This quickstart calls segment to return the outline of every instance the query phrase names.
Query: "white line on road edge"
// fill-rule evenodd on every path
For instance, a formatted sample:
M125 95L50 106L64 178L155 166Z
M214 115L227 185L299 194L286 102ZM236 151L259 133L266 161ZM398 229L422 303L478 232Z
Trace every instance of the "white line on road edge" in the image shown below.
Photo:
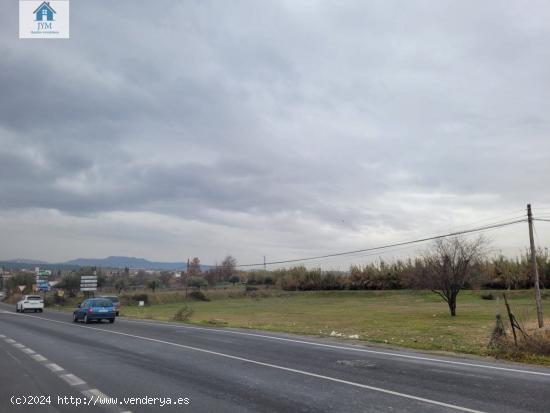
M42 319L61 324L92 330L139 339L152 342L169 345L209 354L262 366L290 372L352 386L366 389L396 396L456 410L473 413L484 413L483 411L471 409L460 406L437 401L408 394L345 380L291 368L231 355L214 351L167 341L146 337L110 330L86 326L35 316L20 314L25 316Z
M272 340L308 345L319 347L346 350L357 352L368 353L407 359L427 361L445 364L480 368L517 373L550 377L550 373L505 367L493 366L475 363L449 360L389 352L360 348L314 342L267 335L229 330L208 328L183 325L178 325L162 322L157 323L126 319L121 321L132 323L143 324L158 326L166 326L179 328L200 330L218 333L242 335L267 339ZM22 314L5 311L6 314L30 317L36 318L58 323L73 325L73 324L65 322L28 314Z
M178 325L161 322L157 323L133 320L123 320L126 322L159 326L167 326L179 328L201 330L219 333L243 335L267 339L308 345L327 348L346 350L402 358L418 360L473 367L527 374L547 376L550 377L550 373L495 366L486 365L474 363L455 361L421 356L417 356L374 350L321 343L266 335L254 333L249 333L237 331L207 328L183 325ZM57 322L57 320L50 320Z
M29 348L22 348L21 350L26 353L29 354L35 354L34 350L33 350Z

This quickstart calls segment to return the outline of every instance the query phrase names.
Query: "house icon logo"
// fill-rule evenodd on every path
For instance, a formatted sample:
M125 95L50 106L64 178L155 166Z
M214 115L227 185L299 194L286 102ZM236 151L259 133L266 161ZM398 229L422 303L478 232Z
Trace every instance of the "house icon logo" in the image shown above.
M19 38L24 39L69 39L69 0L19 0Z
M57 12L51 7L49 2L43 1L39 7L35 9L33 13L35 16L35 21L54 21L54 14Z

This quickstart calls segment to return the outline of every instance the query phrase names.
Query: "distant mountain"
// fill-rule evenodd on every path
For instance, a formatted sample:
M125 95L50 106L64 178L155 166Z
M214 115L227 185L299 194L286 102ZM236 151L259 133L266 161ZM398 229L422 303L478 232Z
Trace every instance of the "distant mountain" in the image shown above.
M141 258L120 256L110 256L106 258L80 258L60 263L50 263L42 261L29 259L16 259L0 261L0 267L19 269L34 269L35 266L40 266L41 269L49 269L53 270L60 269L74 269L84 266L92 266L106 268L112 268L121 269L127 267L131 269L158 270L186 270L187 266L187 262L156 262ZM201 265L201 270L206 271L212 267L208 265Z
M66 265L91 266L110 268L123 268L127 267L133 269L158 270L185 270L187 266L187 262L154 262L142 258L119 256L110 256L106 258L80 258L62 263ZM204 271L211 267L206 265L201 265L201 269Z
M44 261L36 260L21 258L16 258L18 259L5 260L1 262L12 264L29 264L33 265L48 264L48 263Z

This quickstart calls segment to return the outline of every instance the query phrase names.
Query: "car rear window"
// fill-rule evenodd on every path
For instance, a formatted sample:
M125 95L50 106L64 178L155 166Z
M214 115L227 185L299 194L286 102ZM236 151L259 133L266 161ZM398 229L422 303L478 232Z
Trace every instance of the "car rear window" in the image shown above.
M90 302L90 305L94 307L112 307L112 302L109 300L94 300Z
M27 300L42 300L42 297L38 296L29 296L28 295Z

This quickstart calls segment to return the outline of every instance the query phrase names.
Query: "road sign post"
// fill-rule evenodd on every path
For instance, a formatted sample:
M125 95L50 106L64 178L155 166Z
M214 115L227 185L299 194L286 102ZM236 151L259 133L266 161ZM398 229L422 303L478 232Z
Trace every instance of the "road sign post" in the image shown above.
M87 293L89 292L93 292L97 291L97 275L91 275L89 276L81 276L80 287L80 291Z

